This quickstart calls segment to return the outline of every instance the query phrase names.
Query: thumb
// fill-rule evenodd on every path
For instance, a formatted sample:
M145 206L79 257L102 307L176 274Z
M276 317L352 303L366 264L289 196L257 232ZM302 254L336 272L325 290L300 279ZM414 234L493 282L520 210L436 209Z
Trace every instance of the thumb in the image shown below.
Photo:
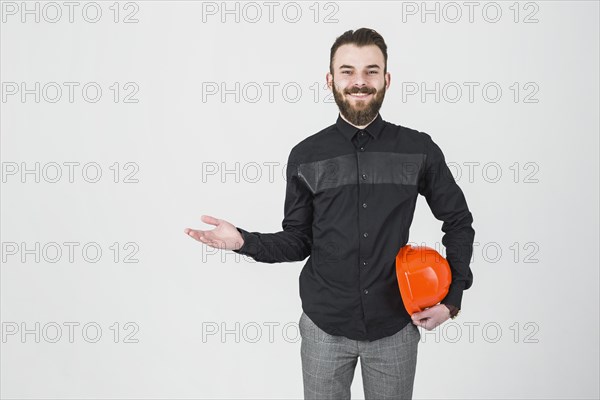
M429 314L428 309L424 309L426 310L421 310L423 311L413 313L411 317L412 317L413 320L418 320L426 318L430 315L427 314Z
M220 220L211 216L207 215L202 215L201 218L201 220L205 223L217 226L220 222Z

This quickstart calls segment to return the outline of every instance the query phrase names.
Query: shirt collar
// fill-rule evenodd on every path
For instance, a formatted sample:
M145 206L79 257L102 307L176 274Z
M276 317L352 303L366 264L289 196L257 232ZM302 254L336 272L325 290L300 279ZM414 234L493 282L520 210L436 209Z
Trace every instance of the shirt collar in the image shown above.
M339 113L336 123L337 129L350 141L354 136L360 129L350 124L342 118ZM384 126L384 122L380 113L378 113L376 118L368 125L363 129L369 133L373 137L377 139Z

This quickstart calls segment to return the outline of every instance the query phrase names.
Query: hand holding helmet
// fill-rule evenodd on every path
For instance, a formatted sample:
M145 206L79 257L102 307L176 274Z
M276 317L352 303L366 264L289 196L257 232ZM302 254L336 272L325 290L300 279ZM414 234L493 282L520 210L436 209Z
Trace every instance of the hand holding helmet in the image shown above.
M401 296L405 307L411 317L414 324L430 330L447 320L450 316L450 310L444 304L437 304L447 296L452 277L448 261L435 250L429 247L406 245L401 248L396 257L396 273Z

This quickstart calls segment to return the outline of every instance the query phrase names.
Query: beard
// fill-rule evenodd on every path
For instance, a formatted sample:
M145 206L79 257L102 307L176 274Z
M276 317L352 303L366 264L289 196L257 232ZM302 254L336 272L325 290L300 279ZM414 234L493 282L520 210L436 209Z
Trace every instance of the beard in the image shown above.
M343 93L347 95L353 93L364 93L373 94L373 95L369 103L364 104L366 100L358 100L357 106L353 106L349 101L344 99L342 92L337 91L335 81L333 81L332 87L335 101L342 115L355 126L364 126L373 120L377 115L382 105L385 95L386 88L383 86L382 90L378 91L377 89L365 87L361 88L343 89Z

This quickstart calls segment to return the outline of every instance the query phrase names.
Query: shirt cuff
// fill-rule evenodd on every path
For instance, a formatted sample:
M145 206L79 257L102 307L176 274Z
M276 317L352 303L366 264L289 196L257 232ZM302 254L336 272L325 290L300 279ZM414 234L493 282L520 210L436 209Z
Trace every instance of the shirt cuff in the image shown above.
M443 304L449 309L450 313L450 317L453 317L457 315L460 309L455 306L450 304Z
M240 233L242 236L244 242L242 246L238 249L236 250L232 250L233 252L244 255L250 255L249 253L249 249L252 248L256 248L256 245L252 246L252 244L255 240L255 236L251 234L247 231L241 228L237 227L236 228Z
M458 281L456 282L452 282L449 288L449 290L445 298L441 302L442 304L446 304L454 306L461 310L461 305L462 299L465 283L462 281Z

